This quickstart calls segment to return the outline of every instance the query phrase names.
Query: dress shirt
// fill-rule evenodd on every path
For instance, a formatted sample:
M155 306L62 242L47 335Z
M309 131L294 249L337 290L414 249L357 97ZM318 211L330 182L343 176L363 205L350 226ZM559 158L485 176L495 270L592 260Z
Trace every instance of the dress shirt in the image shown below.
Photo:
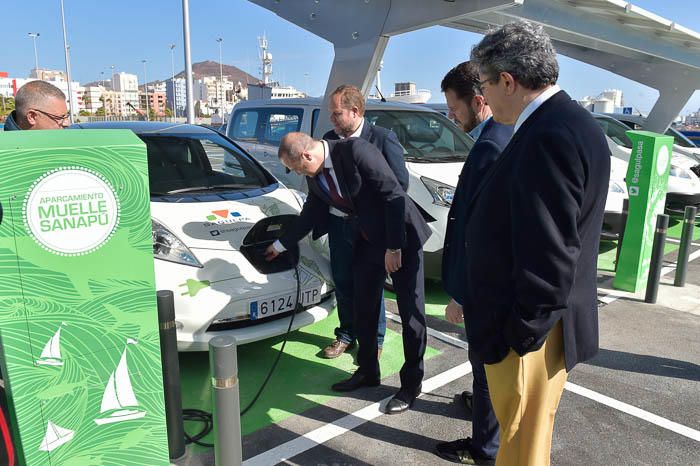
M518 117L514 126L513 135L517 132L520 127L532 113L533 113L546 101L561 90L558 85L554 85L547 89L539 95L525 107L521 113Z

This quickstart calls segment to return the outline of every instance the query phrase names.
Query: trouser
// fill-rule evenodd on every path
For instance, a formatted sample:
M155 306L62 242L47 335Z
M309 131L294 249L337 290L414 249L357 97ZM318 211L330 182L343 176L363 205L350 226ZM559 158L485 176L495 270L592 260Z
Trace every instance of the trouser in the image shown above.
M486 374L483 363L477 354L469 349L469 360L472 366L473 380L472 416L472 440L471 444L475 451L482 456L492 458L496 457L499 445L499 426L490 397Z
M511 349L505 359L495 364L485 365L485 369L492 402L500 427L500 446L496 460L496 466L546 466L550 465L551 445L554 419L567 377L565 366L562 329L561 320L551 330L541 348L521 357Z
M353 343L357 337L354 329L353 278L352 264L355 229L351 219L347 217L340 217L333 215L329 215L328 226L328 233L331 262L331 270L335 287L339 325L335 330L336 339L348 344ZM377 346L382 348L386 331L386 322L383 292L379 305L379 318L377 328ZM370 305L363 300L362 305Z
M414 396L423 379L424 371L423 359L427 343L425 311L423 262L422 249L402 249L402 267L391 275L397 297L397 304L402 323L402 333L404 357L404 363L400 371L401 391ZM358 357L359 371L371 377L380 375L377 355L376 330L379 317L377 311L385 279L384 250L373 250L371 246L360 238L355 243L356 250L353 267L355 296L362 298L354 300L355 326L359 344Z

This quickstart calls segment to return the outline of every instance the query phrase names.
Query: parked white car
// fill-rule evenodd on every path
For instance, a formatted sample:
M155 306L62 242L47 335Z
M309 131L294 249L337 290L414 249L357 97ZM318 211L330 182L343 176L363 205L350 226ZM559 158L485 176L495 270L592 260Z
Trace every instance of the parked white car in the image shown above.
M669 176L666 201L666 209L672 212L682 213L687 205L694 205L700 207L700 180L692 168L698 164L693 158L678 152L676 144L674 145ZM632 142L626 134L631 128L624 123L608 115L593 113L594 117L605 133L617 144L621 151L612 154L628 163L633 148Z
M293 267L280 270L249 255L261 233L274 232L284 215L298 215L303 201L298 195L277 182L262 166L229 139L215 131L194 125L136 122L112 122L74 125L77 129L130 129L147 144L156 286L158 290L170 290L174 293L178 346L181 351L207 351L209 340L217 335L232 334L240 345L286 333L296 301L297 281ZM305 240L300 243L299 280L303 310L294 317L294 330L327 317L335 305L327 246L323 243ZM220 170L225 157L227 172Z
M404 155L409 176L408 194L417 205L433 232L424 246L425 274L427 278L440 278L442 253L448 213L461 170L474 141L443 115L428 108L410 104L384 102L369 100L366 106L365 118L371 123L393 130L404 148ZM288 173L278 159L277 150L282 136L293 131L301 131L317 137L323 136L314 132L322 103L318 98L300 99L249 100L237 103L229 119L227 135L243 147L288 187L306 191L304 178L292 172Z

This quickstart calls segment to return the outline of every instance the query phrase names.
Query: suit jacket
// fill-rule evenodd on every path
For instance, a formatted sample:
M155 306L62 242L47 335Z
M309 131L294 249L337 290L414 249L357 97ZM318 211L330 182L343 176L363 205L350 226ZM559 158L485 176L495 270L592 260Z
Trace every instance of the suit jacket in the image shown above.
M480 182L498 158L510 139L514 127L500 124L491 118L485 124L478 139L472 148L463 166L448 215L448 219L442 257L442 284L448 295L459 303L463 303L463 269L467 258L464 245L466 225L464 220L467 216L467 205L474 195Z
M365 119L360 138L369 142L379 149L391 169L394 173L404 191L408 190L409 177L404 158L404 150L394 132L385 128L373 125ZM323 135L323 139L328 141L341 139L332 129Z
M360 138L349 138L344 140L328 141L331 159L342 197L350 203L349 213L356 221L357 231L376 251L402 248L419 249L432 233L420 213L399 184L394 174L375 146ZM320 185L317 177L307 177L309 192L298 220L280 240L285 247L296 243L317 226L326 222L329 214L328 206L334 204Z
M561 90L542 104L519 128L491 170L481 181L467 207L465 252L468 258L464 268L464 309L469 345L488 365L502 360L511 348L521 355L539 349L555 322L562 321L566 367L569 371L574 365L595 355L598 349L598 323L596 278L599 241L610 173L610 153L602 131L588 111L581 107Z

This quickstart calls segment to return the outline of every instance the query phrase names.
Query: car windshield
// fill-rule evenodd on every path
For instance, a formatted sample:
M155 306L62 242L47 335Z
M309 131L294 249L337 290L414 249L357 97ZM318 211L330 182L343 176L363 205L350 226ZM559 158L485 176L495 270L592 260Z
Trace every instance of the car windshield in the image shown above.
M272 181L260 167L236 147L221 136L213 134L180 134L174 135L142 134L138 136L147 144L150 190L152 195L162 195L188 192L227 191L245 190L268 186ZM224 157L227 153L226 162L226 174L223 170Z
M396 134L405 151L405 159L409 162L435 163L446 162L464 162L473 144L472 140L455 125L440 113L416 110L367 110L365 116L370 123L393 130Z
M601 127L606 135L612 139L617 145L630 149L633 147L632 142L625 132L631 130L628 126L621 122L612 118L596 116L595 119Z
M685 136L674 128L669 127L667 131L666 130L666 135L674 137L674 144L682 147L691 148L696 148L697 146Z

